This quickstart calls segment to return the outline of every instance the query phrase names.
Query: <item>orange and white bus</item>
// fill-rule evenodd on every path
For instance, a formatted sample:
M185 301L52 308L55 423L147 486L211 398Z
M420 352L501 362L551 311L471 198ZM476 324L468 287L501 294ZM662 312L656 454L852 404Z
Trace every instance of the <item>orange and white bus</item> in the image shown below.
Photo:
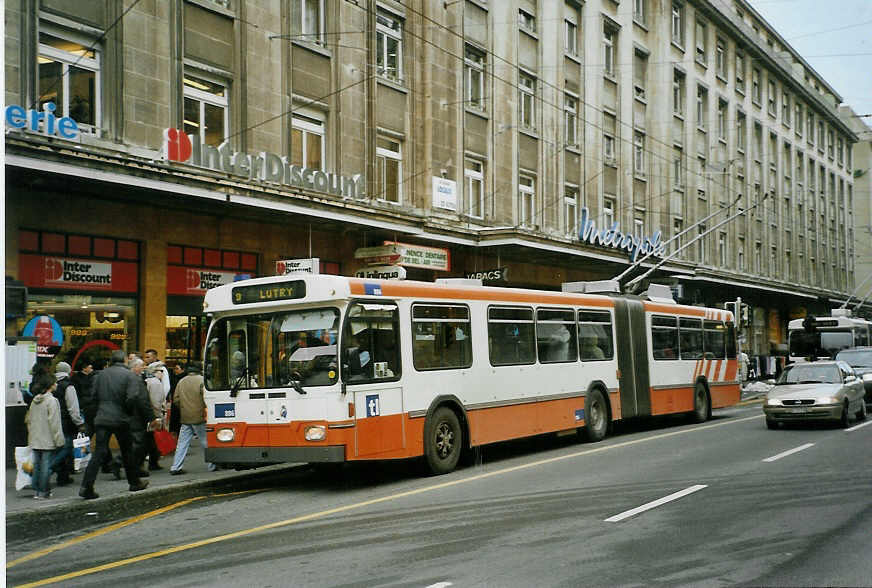
M545 433L577 431L593 441L602 440L616 420L688 412L696 422L706 421L712 409L737 403L740 395L732 314L723 310L679 305L666 299L490 287L449 280L431 283L303 274L253 279L208 290L204 310L212 317L204 356L209 461L233 467L281 462L336 462L424 457L432 473L453 471L461 454L476 446Z

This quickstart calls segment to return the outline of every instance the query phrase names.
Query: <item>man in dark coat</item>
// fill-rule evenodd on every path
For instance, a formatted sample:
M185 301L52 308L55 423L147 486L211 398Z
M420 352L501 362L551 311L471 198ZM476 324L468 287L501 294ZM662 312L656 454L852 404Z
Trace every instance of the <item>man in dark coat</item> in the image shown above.
M143 414L151 414L151 407L146 396L140 394L142 383L125 364L126 354L121 350L117 350L112 353L110 366L103 370L95 379L93 388L94 398L97 404L97 410L94 422L96 433L96 444L95 451L84 474L79 495L86 499L94 499L99 497L94 488L94 483L106 453L110 436L115 434L125 465L125 469L130 491L137 491L145 489L149 483L139 478L132 450L132 440L130 427L132 415L141 410ZM137 406L143 402L145 406Z

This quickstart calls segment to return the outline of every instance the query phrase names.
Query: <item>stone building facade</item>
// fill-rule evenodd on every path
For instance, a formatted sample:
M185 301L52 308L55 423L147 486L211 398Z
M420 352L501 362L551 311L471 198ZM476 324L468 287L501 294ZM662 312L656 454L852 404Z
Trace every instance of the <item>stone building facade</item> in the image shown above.
M438 265L408 263L408 277L427 280L500 269L501 285L555 289L563 282L611 278L629 267L635 248L668 242L643 268L682 248L651 275L686 302L719 306L740 297L751 306L744 335L744 347L763 359L782 351L788 319L826 311L853 289L854 221L853 130L839 118L837 93L743 0L504 0L166 0L112 1L10 0L6 5L6 273L29 286L28 315L7 324L7 334L21 334L41 316L53 317L64 337L53 353L69 361L116 345L132 349L156 348L169 359L196 359L206 324L201 305L204 288L230 280L275 273L279 260L319 258L322 272L351 274L362 266L354 251L391 242L434 249Z

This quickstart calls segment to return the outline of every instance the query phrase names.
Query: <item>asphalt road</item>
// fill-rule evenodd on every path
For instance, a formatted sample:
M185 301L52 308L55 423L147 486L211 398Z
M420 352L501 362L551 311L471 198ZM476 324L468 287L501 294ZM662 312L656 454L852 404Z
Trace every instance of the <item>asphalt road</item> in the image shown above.
M47 580L62 586L415 586L419 587L476 586L637 586L666 585L869 586L872 580L872 424L848 430L816 426L774 431L766 429L759 404L716 411L713 420L697 426L675 418L624 426L600 444L578 444L571 438L545 437L486 447L472 464L444 477L423 477L414 462L357 464L336 472L295 471L284 479L237 494L211 496L158 513L146 513L112 529L87 528L39 542L7 538L7 586Z

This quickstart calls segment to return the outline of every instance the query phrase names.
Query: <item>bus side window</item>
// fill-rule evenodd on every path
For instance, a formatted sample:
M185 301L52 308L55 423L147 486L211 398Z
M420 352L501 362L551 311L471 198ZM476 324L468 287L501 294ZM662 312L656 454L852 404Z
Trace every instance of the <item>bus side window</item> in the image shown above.
M342 352L343 378L350 382L359 383L380 380L390 380L400 378L401 368L399 341L399 311L394 303L380 303L359 302L351 305L348 312L343 333Z
M608 360L614 357L613 333L610 313L606 311L579 311L578 315L579 327L579 353L582 361L589 361Z
M654 360L669 360L678 358L678 326L676 317L660 316L651 316L651 325L652 352Z

